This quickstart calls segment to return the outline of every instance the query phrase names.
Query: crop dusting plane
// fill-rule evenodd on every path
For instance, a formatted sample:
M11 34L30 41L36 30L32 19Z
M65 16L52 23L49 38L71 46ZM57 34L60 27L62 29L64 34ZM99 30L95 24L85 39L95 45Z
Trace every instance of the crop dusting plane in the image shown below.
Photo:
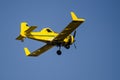
M59 33L53 31L52 29L48 28L43 28L41 31L37 32L32 31L38 27L36 26L28 26L27 22L22 22L21 25L21 29L20 34L16 39L16 40L20 40L23 41L25 37L26 38L27 38L39 41L46 43L44 46L32 52L30 52L28 48L25 47L24 49L26 56L31 56L35 57L38 56L43 53L55 46L59 47L58 51L57 49L57 54L60 55L62 54L61 49L61 47L66 47L64 48L68 49L70 48L70 44L71 45L75 42L76 28L78 28L80 24L81 24L86 20L82 18L78 18L75 14L74 12L71 12L72 21ZM71 34L74 30L74 34L72 36Z

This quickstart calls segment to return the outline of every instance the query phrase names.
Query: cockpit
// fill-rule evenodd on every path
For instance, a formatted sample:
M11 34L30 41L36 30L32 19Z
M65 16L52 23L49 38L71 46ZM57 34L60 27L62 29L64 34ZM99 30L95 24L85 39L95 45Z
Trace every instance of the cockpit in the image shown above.
M46 31L49 32L53 32L51 29L47 28L46 27Z
M39 32L46 33L54 33L54 31L52 29L48 28L44 28Z

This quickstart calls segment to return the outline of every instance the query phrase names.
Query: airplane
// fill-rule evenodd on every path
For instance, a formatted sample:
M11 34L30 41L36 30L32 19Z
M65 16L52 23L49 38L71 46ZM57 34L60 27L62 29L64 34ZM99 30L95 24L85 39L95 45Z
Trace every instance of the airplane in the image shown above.
M32 52L31 53L27 47L24 48L24 49L26 56L36 57L47 51L55 46L57 46L59 48L56 53L58 54L56 55L60 55L62 54L61 49L61 47L66 47L64 48L68 49L70 48L70 44L71 45L75 42L76 28L77 28L86 20L83 18L78 18L74 12L71 12L72 21L59 33L56 32L51 29L52 28L46 27L48 28L44 28L40 31L38 32L32 31L34 30L38 27L36 26L28 26L28 23L26 22L21 22L21 27L20 25L21 29L20 34L16 39L17 40L21 40L23 42L25 37L26 38L27 38L39 41L46 43L44 46ZM74 32L74 33L72 36L71 33Z

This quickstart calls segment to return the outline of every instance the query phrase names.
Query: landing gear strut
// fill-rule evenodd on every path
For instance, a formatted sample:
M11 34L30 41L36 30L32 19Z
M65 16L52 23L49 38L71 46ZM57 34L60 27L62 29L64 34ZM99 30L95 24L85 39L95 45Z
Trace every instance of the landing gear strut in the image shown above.
M59 47L59 51L58 49L56 53L58 54L56 55L61 55L62 53L60 49L61 49L61 44Z

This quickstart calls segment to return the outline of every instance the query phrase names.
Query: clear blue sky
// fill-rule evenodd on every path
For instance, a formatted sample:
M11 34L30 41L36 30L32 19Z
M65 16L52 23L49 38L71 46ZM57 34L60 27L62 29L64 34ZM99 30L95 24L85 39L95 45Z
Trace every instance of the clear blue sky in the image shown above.
M1 37L0 42L1 46L0 53L0 80L120 80L120 8L120 4L119 0L74 0L76 1L70 0L50 0L52 1L44 0L1 0L0 3L0 31ZM65 50L67 49L62 48L63 53L60 57L56 53L57 48L56 47L52 49L38 57L34 58L28 57L25 56L23 48L27 47L32 51L44 45L44 43L38 42L33 40L27 39L22 43L14 39L19 35L20 27L20 23L23 21L27 21L30 26L34 25L38 26L37 31L45 27L49 27L53 29L55 31L59 32L71 21L70 12L73 11L80 17L86 18L86 22L81 25L77 30L76 42L77 48L76 50L72 45L70 50Z

